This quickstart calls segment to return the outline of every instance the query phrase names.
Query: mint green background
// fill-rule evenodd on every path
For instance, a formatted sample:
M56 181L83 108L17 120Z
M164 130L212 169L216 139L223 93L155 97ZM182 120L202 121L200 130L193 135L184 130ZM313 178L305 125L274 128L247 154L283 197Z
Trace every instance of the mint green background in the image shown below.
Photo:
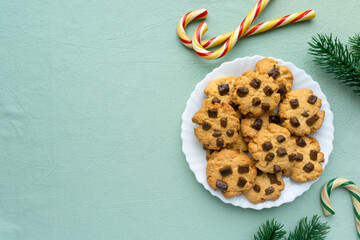
M256 4L255 0L229 1L142 1L126 0L92 1L0 0L0 239L9 239L251 239L258 226L267 219L276 218L290 230L301 217L319 214L333 226L328 239L356 239L355 228L350 198L344 189L337 190L331 198L337 215L325 219L320 208L319 195L322 184L336 176L346 177L360 184L359 166L360 144L360 98L315 66L307 52L307 42L316 33L332 33L344 41L360 28L360 2L356 0L339 1L335 0L299 1L274 0L262 13L257 23L302 10L315 9L318 15L313 21L296 24L241 40L230 53L220 60L212 61L202 60L179 43L175 29L181 15L193 9L208 8L209 37L233 30L252 7ZM243 209L222 203L197 183L185 160L181 147L180 130L181 118L186 102L197 83L211 70L226 61L256 54L278 58L292 62L319 82L330 103L334 114L335 134L334 150L325 171L318 182L307 192L293 202L277 208L259 211ZM188 28L190 36L198 22Z

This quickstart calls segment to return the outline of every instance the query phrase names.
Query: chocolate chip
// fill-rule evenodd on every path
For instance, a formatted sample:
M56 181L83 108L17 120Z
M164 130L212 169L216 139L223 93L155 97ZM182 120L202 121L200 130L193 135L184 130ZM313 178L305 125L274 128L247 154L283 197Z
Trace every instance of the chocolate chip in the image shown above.
M310 95L307 101L307 102L311 104L315 104L316 100L317 102L317 97L313 95Z
M290 99L290 104L292 109L297 109L295 108L299 107L299 103L297 99L292 99L291 101Z
M225 117L221 118L220 121L221 127L224 127L224 129L227 125L227 118Z
M304 139L300 137L296 140L296 144L301 147L305 147L307 145Z
M261 129L263 122L263 120L261 119L256 119L252 125L251 126L252 128L258 131Z
M227 84L220 84L222 85L218 85L219 94L222 96L223 96L229 93L229 85Z
M237 95L240 97L245 97L249 92L248 88L238 88L237 91Z
M228 187L228 185L224 182L218 180L216 183L217 190L218 189L222 191L226 191Z
M316 160L317 160L318 151L314 150L310 150L310 159L315 161Z
M245 178L241 177L238 179L237 187L238 186L242 188L246 185L247 181Z
M257 169L257 176L260 176L263 172L261 170Z
M274 92L271 87L267 86L266 87L265 86L263 90L266 96L271 96Z
M243 166L238 166L238 172L241 173L248 173L249 171L249 165L245 165Z
M215 130L212 135L212 136L216 137L220 137L222 135L221 131Z
M262 103L261 108L264 112L266 112L270 110L270 105L267 103Z
M304 111L301 115L305 117L309 117L309 113L305 111Z
M281 171L281 169L278 165L274 165L273 170L276 174L277 173Z
M277 180L277 178L276 174L268 173L267 172L267 176L269 179L271 184L275 184L281 185L281 183L280 181ZM278 184L279 182L280 182L280 184Z
M280 117L275 115L270 115L269 118L269 123L280 124L281 122Z
M251 86L256 89L260 88L261 82L261 80L255 78L250 82L250 86Z
M276 137L276 140L280 143L284 142L286 139L284 136L280 135Z
M209 152L210 155L212 155L215 151L216 150L210 149Z
M212 100L212 104L219 103L221 102L220 99L216 98L213 98Z
M236 104L231 101L228 103L232 106L234 110L238 110L239 105Z
M276 92L278 93L282 96L285 96L286 92L287 94L287 89L285 85L283 84L279 86L279 90Z
M301 162L303 159L303 154L299 153L298 152L296 161Z
M265 189L265 193L266 195L270 195L271 194L275 191L273 187L268 187L270 188Z
M273 153L269 153L265 156L265 160L269 162L273 160L275 156Z
M296 117L290 117L290 122L293 127L299 127L300 125L300 123Z
M261 191L259 190L261 190L259 185L255 184L253 187L253 190L258 193Z
M272 77L274 79L278 78L277 77L280 73L278 68L276 67L273 68L273 69L268 72L269 77Z
M224 140L220 138L218 138L217 141L217 146L219 147L223 147L224 145Z
M253 106L257 106L261 104L261 100L258 98L253 98L252 100L252 104Z
M262 144L262 148L264 151L268 151L273 148L273 146L271 142L269 141L267 142L266 142Z
M307 125L310 126L314 125L314 124L319 118L319 116L317 115L313 115L313 116L307 119L306 122Z
M309 162L309 163L306 164L303 168L303 169L306 173L310 173L312 170L313 172L314 166L313 164Z
M226 134L228 135L226 136L232 137L234 134L234 130L230 129L231 130L227 130Z
M226 166L226 167L221 168L219 171L222 177L223 176L227 176L232 174L232 168L230 166Z
M217 116L217 112L218 114L217 109L211 109L209 110L208 111L208 116L211 118L216 118Z
M209 130L211 128L211 124L205 122L202 126L202 129L205 130Z
M287 155L287 151L283 148L279 148L276 152L279 157L283 157L283 156Z
M297 155L293 153L289 155L288 158L290 162L292 162L296 160L297 160Z

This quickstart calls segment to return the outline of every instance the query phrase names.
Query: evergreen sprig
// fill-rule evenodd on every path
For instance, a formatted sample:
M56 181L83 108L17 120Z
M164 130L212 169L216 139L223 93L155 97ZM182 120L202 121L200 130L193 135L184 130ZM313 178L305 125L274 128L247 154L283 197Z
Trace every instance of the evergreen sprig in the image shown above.
M309 42L310 47L309 51L314 57L314 62L327 72L334 75L334 78L347 86L352 87L355 93L360 94L360 57L358 57L360 46L360 40L358 35L354 37L350 40L351 44L351 50L345 45L336 37L334 39L332 35L326 36L328 35L319 34L313 37L311 42Z
M293 231L289 233L289 238L288 236L287 240L324 240L326 235L328 232L330 228L327 223L322 223L319 216L315 215L310 222L307 221L307 217L301 219L299 223Z
M283 229L284 225L274 220L268 221L260 226L257 232L254 236L254 240L324 240L326 236L329 231L330 227L327 223L320 222L320 218L318 215L314 215L312 219L308 221L307 217L301 219L298 224L292 232L290 232L288 237L285 237L286 231Z
M354 36L349 38L350 48L355 56L359 59L360 59L360 34L355 34Z
M254 240L280 240L285 236L286 232L286 231L283 230L283 224L281 224L273 219L272 221L267 220L266 223L262 224L259 228L257 233L254 237Z

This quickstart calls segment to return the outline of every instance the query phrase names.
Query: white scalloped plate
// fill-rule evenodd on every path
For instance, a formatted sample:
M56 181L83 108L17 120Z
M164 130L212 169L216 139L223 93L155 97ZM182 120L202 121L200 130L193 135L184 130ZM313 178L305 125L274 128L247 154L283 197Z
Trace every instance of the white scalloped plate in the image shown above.
M315 181L300 183L293 181L288 177L284 177L285 187L280 198L274 201L267 201L263 203L254 204L247 200L245 194L231 198L225 198L220 191L213 190L208 184L206 178L206 153L201 144L194 135L194 129L198 126L191 121L192 117L201 107L202 103L206 96L203 92L206 85L213 79L225 76L240 76L247 70L255 69L256 62L265 57L256 55L252 57L239 58L229 62L225 62L208 74L202 81L197 84L188 101L184 112L182 116L181 135L183 145L182 148L190 168L193 172L198 182L202 184L211 194L221 199L223 202L232 204L244 208L251 208L259 210L265 208L277 207L285 203L291 202L297 197L301 195L308 190ZM318 141L325 156L325 160L323 164L324 169L327 163L333 148L334 131L333 120L333 114L330 109L330 106L318 83L316 82L302 70L298 68L293 64L276 58L280 65L286 66L292 71L294 78L293 89L307 88L313 90L316 95L322 99L322 108L325 112L325 118L322 127L313 135Z

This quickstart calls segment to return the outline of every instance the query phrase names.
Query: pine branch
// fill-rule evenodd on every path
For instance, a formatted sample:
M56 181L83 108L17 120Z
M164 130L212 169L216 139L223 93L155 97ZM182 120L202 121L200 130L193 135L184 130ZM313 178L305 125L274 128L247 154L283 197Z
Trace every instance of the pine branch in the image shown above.
M262 224L259 228L256 235L254 236L254 240L280 240L285 236L286 232L286 231L283 230L283 224L278 223L278 222L273 219L271 222L268 220L267 219L266 223Z
M359 62L360 60L360 34L355 34L353 37L349 38L350 48L352 52L358 59Z
M327 223L322 223L319 216L315 215L310 222L307 221L307 217L301 219L299 223L296 227L292 232L291 231L287 240L324 240L330 228Z
M311 42L309 42L310 47L309 51L314 57L314 62L318 65L328 73L333 74L335 79L341 81L339 82L347 86L352 87L354 92L360 94L360 65L359 58L354 55L348 48L348 47L342 44L338 38L333 39L332 35L328 36L319 34L313 37ZM357 46L357 43L354 44Z

